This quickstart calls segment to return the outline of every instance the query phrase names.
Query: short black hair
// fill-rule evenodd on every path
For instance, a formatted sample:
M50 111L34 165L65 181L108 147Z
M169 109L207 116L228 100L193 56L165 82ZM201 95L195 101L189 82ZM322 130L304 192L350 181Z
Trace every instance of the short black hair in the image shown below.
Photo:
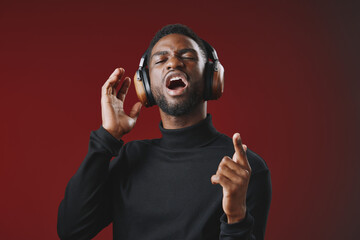
M151 52L155 44L162 38L168 35L173 34L181 34L186 36L190 38L196 42L201 50L203 55L206 60L208 59L208 56L206 48L202 39L198 37L198 36L195 32L185 25L179 24L171 24L165 26L157 32L151 41L148 48L146 52L147 58L147 62L149 63Z

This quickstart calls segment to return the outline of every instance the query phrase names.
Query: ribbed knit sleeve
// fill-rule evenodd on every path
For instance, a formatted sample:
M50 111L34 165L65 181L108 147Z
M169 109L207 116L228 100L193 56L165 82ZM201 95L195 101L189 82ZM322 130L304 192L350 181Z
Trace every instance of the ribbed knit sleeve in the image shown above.
M255 239L253 235L252 235L254 224L254 218L250 215L248 211L247 211L244 219L238 222L229 224L227 222L227 218L225 214L224 213L220 219L221 223L220 230L221 228L220 235L220 240L240 240Z
M89 144L88 152L84 160L74 176L72 177L67 186L64 198L59 207L58 216L58 234L61 239L66 240L74 239L78 240L83 239L90 239L95 236L98 232L112 221L111 204L111 191L109 171L109 164L112 157L118 155L123 143L115 138L103 128L101 126L98 130L91 132Z

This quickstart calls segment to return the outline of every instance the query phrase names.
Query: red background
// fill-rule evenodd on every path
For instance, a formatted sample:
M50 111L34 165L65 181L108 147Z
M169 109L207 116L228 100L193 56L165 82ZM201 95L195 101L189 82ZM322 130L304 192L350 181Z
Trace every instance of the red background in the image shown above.
M101 2L97 1L54 1L4 1L0 2L1 116L0 186L1 192L0 239L57 239L56 229L57 209L68 181L75 172L86 153L90 131L98 128L101 124L100 105L100 88L114 68L122 65L129 76L133 76L141 56L155 32L164 25L179 22L187 25L215 47L226 72L225 93L219 101L209 102L209 111L218 130L231 136L236 131L240 132L246 144L266 160L272 173L273 197L266 234L266 239L355 239L359 234L359 168L358 141L360 116L359 79L359 30L359 5L348 1L251 1L132 1ZM157 107L143 110L135 128L124 140L159 137L158 124L160 120ZM131 88L127 100L127 109L136 102L135 90ZM95 239L111 239L111 226L99 234Z

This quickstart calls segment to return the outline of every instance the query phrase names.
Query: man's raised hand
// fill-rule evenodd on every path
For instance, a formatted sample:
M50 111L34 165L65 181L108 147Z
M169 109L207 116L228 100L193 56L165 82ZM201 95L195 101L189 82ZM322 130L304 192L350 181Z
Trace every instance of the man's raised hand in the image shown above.
M107 130L111 135L120 140L123 135L131 131L135 124L141 108L141 103L139 102L134 105L128 116L124 111L123 107L126 95L128 91L131 81L129 77L124 78L121 84L120 88L118 92L116 92L116 89L119 85L124 75L125 71L123 68L116 68L109 78L102 87L101 94L101 101L102 123L103 128Z
M227 215L228 223L232 223L237 222L241 220L245 217L246 211L246 195L251 173L251 168L246 155L247 146L242 144L241 138L239 133L235 133L233 136L233 143L235 150L235 152L232 159L226 155L220 163L216 174L211 177L211 182L214 184L220 184L223 189L223 199L222 203L224 212Z

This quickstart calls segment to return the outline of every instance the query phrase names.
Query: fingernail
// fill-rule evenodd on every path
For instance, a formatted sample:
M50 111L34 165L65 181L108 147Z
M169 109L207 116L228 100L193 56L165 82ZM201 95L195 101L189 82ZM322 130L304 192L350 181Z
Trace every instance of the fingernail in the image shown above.
M246 152L247 150L247 145L243 144L243 148Z
M234 133L233 138L235 137L236 141L238 138L239 133Z

